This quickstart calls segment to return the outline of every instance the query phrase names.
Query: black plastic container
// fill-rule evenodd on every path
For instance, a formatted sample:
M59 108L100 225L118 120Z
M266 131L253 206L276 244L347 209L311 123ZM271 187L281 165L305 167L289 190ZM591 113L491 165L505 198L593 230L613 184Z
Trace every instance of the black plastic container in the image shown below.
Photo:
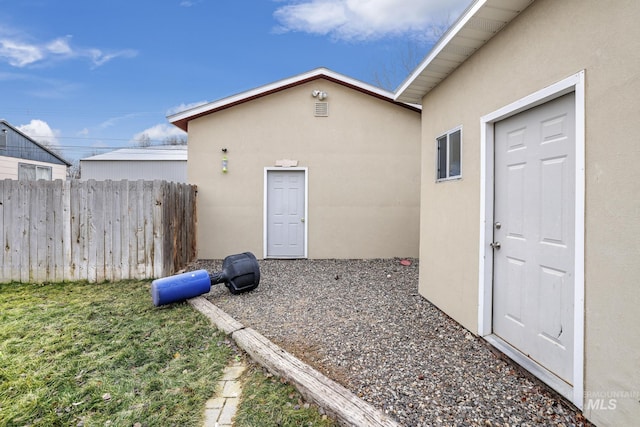
M260 279L260 275L259 266L256 257L250 252L243 253L228 256L223 260L222 271L210 274L211 284L215 284L224 283L232 294L237 294L250 291L254 289L258 286Z

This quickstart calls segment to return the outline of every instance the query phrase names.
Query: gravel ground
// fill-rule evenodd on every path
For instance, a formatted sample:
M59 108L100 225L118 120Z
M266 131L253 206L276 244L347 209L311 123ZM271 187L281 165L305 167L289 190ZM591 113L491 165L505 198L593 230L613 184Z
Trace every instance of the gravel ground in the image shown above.
M402 266L399 259L371 260L260 260L261 282L255 291L239 295L231 295L223 284L214 286L206 298L245 325L260 333L406 426L522 426L533 425L556 426L591 426L576 409L517 366L491 350L488 344L470 333L418 294L418 260L411 259L411 266ZM221 260L200 260L189 266L189 270L204 268L211 272L220 271Z

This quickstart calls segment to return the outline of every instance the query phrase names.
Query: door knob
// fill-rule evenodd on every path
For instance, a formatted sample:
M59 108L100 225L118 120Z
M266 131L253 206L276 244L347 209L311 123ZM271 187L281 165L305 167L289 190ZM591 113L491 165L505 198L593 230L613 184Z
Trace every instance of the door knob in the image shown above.
M502 247L501 246L500 242L493 242L489 245L494 249L498 250Z
M301 222L304 223L305 222L305 218L301 218Z

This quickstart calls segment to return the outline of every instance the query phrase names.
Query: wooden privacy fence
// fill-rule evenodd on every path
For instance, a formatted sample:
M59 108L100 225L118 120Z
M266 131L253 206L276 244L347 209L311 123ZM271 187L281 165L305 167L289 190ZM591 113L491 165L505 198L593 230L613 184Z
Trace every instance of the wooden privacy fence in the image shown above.
M164 181L76 181L20 181L0 180L0 239L3 246L0 252L0 282L23 282L39 283L86 280L92 282L112 281L124 279L144 279L171 275L196 258L196 187L186 184L171 183Z

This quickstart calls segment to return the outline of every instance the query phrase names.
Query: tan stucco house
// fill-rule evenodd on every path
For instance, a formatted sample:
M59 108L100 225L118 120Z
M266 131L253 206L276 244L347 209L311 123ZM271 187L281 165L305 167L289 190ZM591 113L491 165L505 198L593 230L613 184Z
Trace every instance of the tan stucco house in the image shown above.
M418 256L420 163L420 107L393 100L394 94L323 68L308 72L172 115L168 118L171 123L188 132L188 182L198 186L198 258L222 258L233 253L251 251L260 258L353 258L414 257Z
M640 1L598 1L570 0L482 0L474 2L396 92L396 101L422 104L420 267L420 293L468 329L477 333L580 407L589 420L605 426L637 425L640 415L640 145L636 131L640 118Z

